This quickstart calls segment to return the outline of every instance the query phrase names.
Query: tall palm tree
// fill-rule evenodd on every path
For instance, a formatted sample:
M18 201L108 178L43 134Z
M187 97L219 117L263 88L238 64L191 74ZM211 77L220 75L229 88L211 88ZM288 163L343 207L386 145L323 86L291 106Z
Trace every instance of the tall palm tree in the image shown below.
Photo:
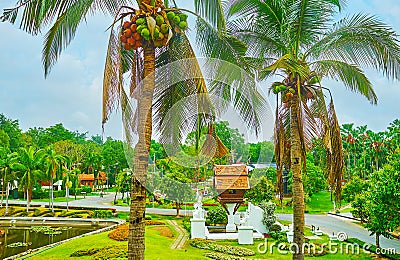
M177 8L176 2L170 7L169 1L151 0L136 0L134 8L130 6L131 1L96 1L92 0L82 1L63 0L56 1L32 0L24 2L19 1L17 7L4 10L0 20L14 23L17 19L19 12L22 11L21 26L27 33L37 34L43 27L52 24L45 38L43 53L43 62L46 76L62 51L72 40L79 24L88 14L99 10L112 15L116 19L112 25L104 75L103 110L103 124L107 121L112 110L120 105L125 118L125 126L129 138L131 133L137 134L138 140L134 149L134 175L131 195L129 249L129 259L144 259L144 242L145 182L148 166L148 158L154 118L156 123L153 127L160 132L162 142L178 143L185 133L206 125L213 119L214 110L207 95L206 85L201 76L200 66L195 59L195 54L184 31L187 26L174 20L175 26L166 12L189 13L197 16L199 21L207 26L201 30L211 35L218 32L214 29L223 26L222 2L218 0L210 1L195 0L196 12ZM127 21L138 16L144 18L151 32L151 36L147 33L134 49L125 43L124 46L119 40L125 41L119 31ZM194 71L196 77L179 81L171 86L167 85L175 75L167 70L155 70L166 64L186 59L183 71ZM258 126L259 119L249 107L246 97L250 95L236 93L231 99L244 118L248 118L248 125ZM218 39L230 57L239 57L247 48L234 37ZM137 109L132 109L128 104L130 99L123 89L123 75L126 71L131 73L130 93L137 99ZM162 45L155 35L154 20L156 15L161 15L167 24ZM184 106L182 110L172 116L168 114L170 108L192 94L199 94L195 102ZM194 109L198 111L196 119L187 120L187 114ZM159 74L156 88L154 71ZM214 15L215 10L219 15ZM115 26L119 27L116 31Z
M21 189L23 189L26 194L27 204L27 208L25 209L29 212L30 203L32 198L32 189L34 185L40 178L43 173L41 169L42 167L43 154L43 150L36 150L32 147L27 148L21 148L19 154L18 162L14 164L14 169L20 173L20 177L18 181Z
M44 149L43 158L42 157L45 171L46 179L50 181L49 194L49 206L51 209L53 213L54 211L54 198L53 182L56 178L60 178L62 173L63 165L66 161L66 156L62 155L56 153L53 146L51 145Z
M339 127L329 89L323 85L322 79L328 78L340 81L349 89L363 95L373 104L377 104L377 97L370 82L362 69L367 66L381 71L389 78L400 78L400 51L399 42L393 29L375 17L363 14L347 17L333 23L333 17L341 7L339 0L273 0L269 1L255 0L236 0L227 2L226 9L227 32L236 36L249 45L245 66L250 66L256 69L260 80L274 75L283 78L272 84L270 90L276 94L277 104L275 130L276 157L279 177L284 167L293 170L294 222L294 242L301 249L304 242L304 196L301 170L305 170L305 152L311 144L314 137L321 136L327 149L330 183L335 186L336 199L339 199L343 165L343 153ZM293 254L293 259L304 259L304 254L299 250ZM329 101L329 106L325 102L325 93Z

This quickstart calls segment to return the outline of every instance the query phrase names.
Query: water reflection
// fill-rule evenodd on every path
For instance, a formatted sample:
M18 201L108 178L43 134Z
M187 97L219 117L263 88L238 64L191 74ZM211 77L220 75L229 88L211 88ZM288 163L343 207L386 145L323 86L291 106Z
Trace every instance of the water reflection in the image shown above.
M25 251L29 249L33 249L64 240L70 238L84 234L101 228L102 227L97 227L88 225L82 226L72 227L62 231L60 234L45 234L42 232L36 232L31 230L31 226L19 226L18 224L10 226L5 227L0 224L0 260L5 258ZM51 225L51 227L55 228L61 225Z

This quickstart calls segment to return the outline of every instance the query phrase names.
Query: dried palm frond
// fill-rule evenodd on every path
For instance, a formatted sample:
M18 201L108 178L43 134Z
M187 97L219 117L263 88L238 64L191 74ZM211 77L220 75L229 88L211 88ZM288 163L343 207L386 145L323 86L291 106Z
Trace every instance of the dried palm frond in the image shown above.
M208 134L200 152L203 155L214 158L221 158L225 156L229 153L229 149L225 146L217 135L215 130L212 124L209 124Z
M199 65L189 41L185 35L177 35L171 40L168 51L162 52L158 57L157 62L158 66L156 70L156 85L153 105L154 107L154 125L160 136L160 142L164 144L176 144L176 148L179 149L178 145L187 134L209 124L214 119L214 108L208 95L208 91Z
M283 125L282 119L279 115L278 94L277 96L276 117L276 121L274 129L274 141L275 155L277 171L277 189L278 191L281 204L282 206L284 192L283 187L283 174L284 166L285 144L285 129Z
M104 72L103 89L103 109L102 122L103 126L108 121L110 113L119 105L121 98L122 92L124 92L123 87L123 70L122 66L121 45L119 41L119 36L115 32L114 27L111 30L108 47Z
M336 114L334 106L332 99L329 106L328 114L330 130L331 144L333 152L329 153L328 161L328 165L330 166L329 176L329 180L332 185L335 195L335 199L340 205L341 199L341 183L343 176L344 157L343 153L342 144L342 140L340 132L340 128Z

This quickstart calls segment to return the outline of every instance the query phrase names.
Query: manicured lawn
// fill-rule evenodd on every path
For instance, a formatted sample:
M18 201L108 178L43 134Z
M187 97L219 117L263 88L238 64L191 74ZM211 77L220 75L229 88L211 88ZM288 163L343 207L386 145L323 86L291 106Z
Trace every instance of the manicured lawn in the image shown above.
M322 214L330 211L333 210L333 204L330 199L330 192L326 191L322 191L312 195L310 198L311 199L306 205L306 206L305 210L309 212L306 213L313 214ZM278 205L276 209L276 213L292 214L293 210L292 206L286 206L286 204L292 199L288 198L285 198L283 202L284 207L279 206L279 202L278 200L274 200L274 202Z
M352 207L348 207L350 208L346 208L342 210L340 210L340 213L348 213L354 210Z
M174 250L170 248L177 235L175 231L171 232L174 236L173 238L162 236L157 228L161 226L146 226L146 244L145 259L160 260L166 259L170 260L177 259L187 259L194 260L207 259L203 254L209 251L195 248L188 245L182 249ZM78 260L79 259L93 259L89 256L77 257L69 257L69 255L78 250L81 250L93 248L101 248L106 246L127 245L127 241L119 242L109 239L107 235L109 232L98 234L77 239L68 242L40 253L29 258L30 259L38 260L43 259L49 260L64 259ZM240 245L256 252L256 256L248 257L248 259L291 259L291 254L280 254L275 247L272 254L268 252L264 253L258 251L259 244L264 242L264 240L256 240L254 245ZM330 254L318 257L318 259L372 259L369 255L365 254L355 255L348 255L337 253L339 254ZM221 241L217 243L223 245L239 246L237 241ZM321 239L310 241L320 244L328 242L329 238L326 236L322 236ZM311 235L310 230L306 229L305 235ZM157 220L158 216L153 215L152 218ZM268 243L274 242L271 238ZM311 259L311 257L306 257L307 259ZM165 219L164 217L160 217L161 219Z
M306 206L306 210L307 210L312 214L320 214L328 212L334 209L332 201L330 199L330 192L323 191L312 195L311 198L310 196L311 200Z
M95 248L99 248L107 246L120 245L127 245L127 242L119 242L109 239L107 235L109 232L98 234L73 240L29 258L33 260L40 260L44 259L49 260L68 259L75 260L82 259L93 259L89 256L77 257L69 257L74 251ZM155 226L148 226L146 229L146 259L150 259L154 260L161 259L191 259L195 260L202 259L206 259L203 255L203 250L190 247L184 249L176 250L170 249L171 244L174 242L174 238L169 238L161 236L159 231L153 229Z
M88 256L78 257L69 257L72 253L78 250L82 250L87 249L100 247L110 245L110 246L115 245L124 244L127 242L119 242L112 240L107 237L108 232L102 233L73 240L56 247L40 253L28 259L38 260L43 259L49 260L66 259L91 259L93 258Z
M58 197L53 199L54 202L66 202L66 197ZM49 199L47 198L45 199L32 199L32 202L49 202ZM70 202L75 200L75 197L74 196L70 196L68 200ZM76 200L80 200L84 198L82 197L77 197Z

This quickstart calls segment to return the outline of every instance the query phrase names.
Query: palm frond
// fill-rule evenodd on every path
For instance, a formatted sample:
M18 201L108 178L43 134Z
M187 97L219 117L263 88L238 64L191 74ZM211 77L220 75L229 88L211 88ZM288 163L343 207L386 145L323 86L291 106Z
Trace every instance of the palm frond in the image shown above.
M331 100L328 111L331 142L332 150L335 152L328 153L328 161L327 165L330 167L329 176L329 180L332 186L331 186L334 191L335 195L336 202L340 204L341 198L341 189L342 185L341 183L343 176L344 157L343 152L342 140L340 132L340 128L336 114L334 106L333 101Z
M46 34L45 36L44 45L42 52L43 55L42 60L45 72L45 76L47 76L64 48L69 45L69 44L73 39L77 30L78 26L82 21L90 9L93 0L84 0L75 3L68 8L63 14L59 16L54 24Z
M366 76L362 70L358 67L341 61L333 60L321 60L317 61L313 64L315 72L321 77L325 77L329 78L343 82L346 87L353 91L361 94L367 98L372 104L377 104L377 96L373 88L371 83Z
M195 8L196 13L203 17L206 20L215 28L219 30L224 30L226 26L225 22L223 5L221 0L194 0Z
M220 33L204 20L198 18L197 23L198 34L196 39L203 54L207 57L213 57L208 62L205 73L208 79L212 79L210 92L214 98L213 103L219 108L221 108L219 112L224 112L230 102L237 109L244 122L247 124L248 128L254 130L257 135L261 128L261 119L266 111L264 108L268 107L264 99L256 89L255 77L252 67L245 57L247 49L246 45L234 36L226 33Z
M238 67L226 62L214 60L207 65L208 68L215 68L213 69L206 69L206 77L214 80L210 84L210 91L213 102L214 105L219 108L217 112L222 115L231 104L235 110L236 110L249 130L254 131L257 136L260 132L263 119L268 112L269 107L267 102L257 89L254 77Z
M285 71L285 70L298 74L301 78L305 78L309 77L310 73L310 69L306 63L301 63L292 55L288 53L281 57L272 64L265 68L261 69L261 73L263 71L274 71L281 70Z
M196 24L196 28L197 32L196 37L196 41L199 46L200 50L206 57L210 57L227 61L236 64L240 61L241 57L245 56L247 49L247 45L239 40L235 36L224 33L220 33L220 31L212 27L212 25L208 23L203 19L198 18Z
M363 67L371 67L384 73L388 77L400 78L400 52L399 41L394 30L384 23L375 17L363 14L358 14L348 18L344 18L334 25L333 29L327 32L324 37L314 44L309 50L306 55L316 59L337 60L357 65Z
M251 17L252 16L257 15L258 20L263 20L266 24L265 25L276 30L281 30L284 26L285 13L283 7L283 0L272 0L268 1L254 0L234 0L230 1L227 12L227 19L233 16L246 17L249 22Z
M112 111L117 108L120 103L121 97L123 90L123 72L122 63L121 46L118 35L113 28L111 30L108 47L104 72L103 85L103 105L102 122L103 126L107 121Z
M317 40L319 35L326 29L327 22L333 17L335 5L337 1L302 0L292 0L290 1L286 1L287 7L285 8L287 11L287 23L289 24L287 36L291 38L291 42L290 46L292 46L296 52L296 56L299 53L301 46L308 46ZM336 2L335 4L331 2Z
M179 144L188 133L207 125L214 117L214 108L208 95L208 91L198 61L196 60L194 52L186 35L176 35L171 41L168 49L158 55L156 73L156 85L153 105L154 107L154 125L161 138L160 141L164 144Z
M0 21L14 23L16 22L19 15L22 11L20 28L29 33L35 35L41 32L42 29L47 27L54 21L50 29L45 36L43 51L43 63L45 71L45 76L47 76L63 49L68 46L74 37L78 27L81 22L85 21L88 14L93 14L98 11L109 14L113 17L117 14L121 6L132 2L129 0L104 1L100 0L83 0L79 1L75 0L25 0L19 1L16 7L4 9L3 13L0 17Z

